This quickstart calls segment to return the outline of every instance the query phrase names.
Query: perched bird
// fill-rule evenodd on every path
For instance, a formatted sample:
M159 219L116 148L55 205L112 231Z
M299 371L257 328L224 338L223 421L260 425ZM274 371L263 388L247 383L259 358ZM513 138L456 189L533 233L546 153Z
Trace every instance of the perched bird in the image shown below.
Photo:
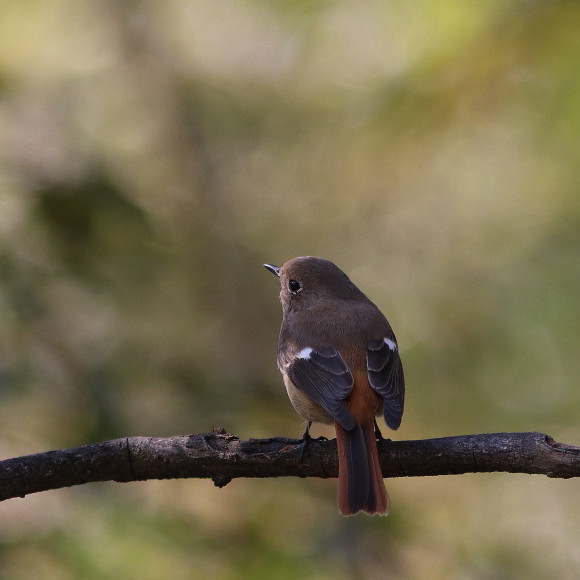
M395 431L400 425L404 404L404 376L395 335L383 314L350 280L347 275L329 260L311 256L294 258L279 267L269 264L263 265L280 279L283 316L279 339L278 364L291 402L297 412L307 420L306 439L312 422L335 424L339 461L338 508L343 515L353 515L360 511L370 514L388 514L389 498L384 485L378 456L377 437L381 438L375 418L382 412L387 425Z

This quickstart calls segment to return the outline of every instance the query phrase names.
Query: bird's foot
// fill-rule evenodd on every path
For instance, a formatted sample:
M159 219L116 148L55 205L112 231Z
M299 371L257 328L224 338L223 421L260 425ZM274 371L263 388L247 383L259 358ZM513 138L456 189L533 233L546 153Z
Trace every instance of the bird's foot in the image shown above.
M302 437L302 438L304 442L315 441L328 441L327 437L323 436L320 436L316 438L313 438L310 434L310 429L312 422L313 421L308 421L307 424L306 429Z
M379 427L376 421L376 419L374 419L375 438L380 442L386 441L390 441L390 439L383 436Z

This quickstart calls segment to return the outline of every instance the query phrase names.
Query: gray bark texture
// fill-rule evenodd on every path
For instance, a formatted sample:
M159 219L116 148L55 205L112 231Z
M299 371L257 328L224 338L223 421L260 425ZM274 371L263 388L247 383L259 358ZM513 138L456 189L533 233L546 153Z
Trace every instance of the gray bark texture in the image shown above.
M209 478L220 488L236 478L297 477L333 478L338 474L338 462L335 440L274 438L241 440L217 427L211 433L160 438L148 437L128 437L70 449L52 451L0 461L0 501L42 491L99 481L125 482L152 479L189 478ZM580 447L558 443L546 434L532 432L467 435L433 439L400 441L380 440L378 444L383 477L410 477L489 472L539 474L555 478L580 477Z

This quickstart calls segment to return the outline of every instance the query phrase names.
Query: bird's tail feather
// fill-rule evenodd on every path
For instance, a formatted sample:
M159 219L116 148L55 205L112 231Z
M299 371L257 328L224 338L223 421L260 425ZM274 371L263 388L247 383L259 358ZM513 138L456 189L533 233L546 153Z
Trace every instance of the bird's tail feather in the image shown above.
M375 437L373 420L362 425L356 425L354 429L348 431L335 422L339 460L339 474L338 501L339 511L344 515L353 515L361 511L371 514L387 515L389 507L389 498L383 480L379 462L377 443Z

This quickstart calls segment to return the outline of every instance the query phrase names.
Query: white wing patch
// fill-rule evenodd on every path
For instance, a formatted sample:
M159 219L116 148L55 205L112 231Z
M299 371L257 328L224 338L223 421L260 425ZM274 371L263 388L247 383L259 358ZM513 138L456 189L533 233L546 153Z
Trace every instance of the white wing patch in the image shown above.
M303 359L309 359L311 354L313 350L311 347L306 347L301 350L296 356L296 358Z
M397 344L392 340L388 338L384 338L384 341L385 343L391 351L396 351L397 349Z

